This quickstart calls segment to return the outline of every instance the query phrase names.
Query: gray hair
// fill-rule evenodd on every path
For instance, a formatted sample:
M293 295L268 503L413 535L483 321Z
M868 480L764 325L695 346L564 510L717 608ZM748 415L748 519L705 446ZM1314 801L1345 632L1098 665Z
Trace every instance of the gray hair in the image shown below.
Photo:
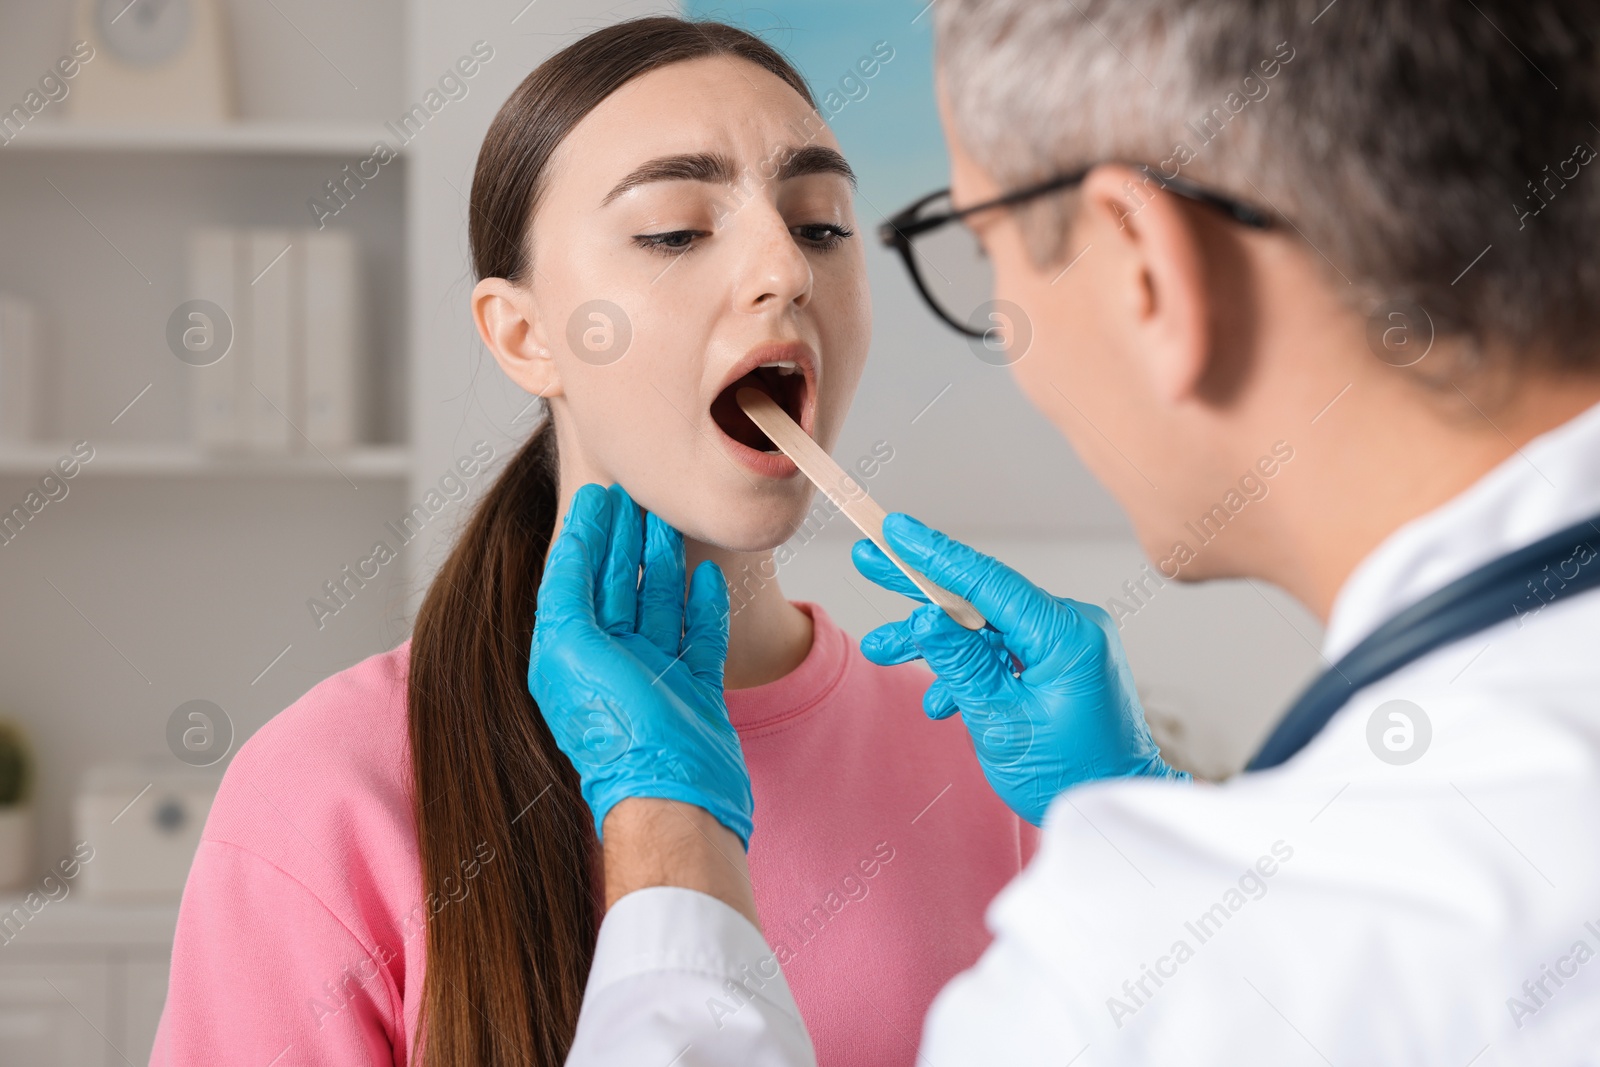
M1600 141L1600 4L1589 0L1131 0L937 0L938 69L962 144L1004 189L1100 161L1140 163L1216 188L1287 219L1360 309L1393 299L1421 304L1439 331L1526 349L1520 359L1571 369L1600 369L1595 327L1600 324L1600 167L1588 168ZM1069 198L1053 198L1031 210L1030 249L1040 266L1062 259Z

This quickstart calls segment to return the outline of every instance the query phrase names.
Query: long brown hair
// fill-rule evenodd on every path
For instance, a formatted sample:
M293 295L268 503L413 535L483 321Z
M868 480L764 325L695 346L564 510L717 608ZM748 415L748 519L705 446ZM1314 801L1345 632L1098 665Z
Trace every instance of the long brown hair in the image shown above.
M597 838L574 771L557 747L526 687L538 587L558 505L556 437L548 416L488 489L422 602L411 641L408 699L417 827L424 893L453 898L474 855L494 857L477 868L466 895L428 918L422 1012L412 1061L427 1067L558 1067L571 1045L600 920ZM747 32L719 23L652 17L620 23L587 35L534 69L501 107L480 148L470 202L470 242L475 275L527 283L530 270L530 224L539 205L551 154L575 125L612 92L639 75L672 63L711 56L732 56L753 62L786 81L814 108L814 102L800 74L775 50Z

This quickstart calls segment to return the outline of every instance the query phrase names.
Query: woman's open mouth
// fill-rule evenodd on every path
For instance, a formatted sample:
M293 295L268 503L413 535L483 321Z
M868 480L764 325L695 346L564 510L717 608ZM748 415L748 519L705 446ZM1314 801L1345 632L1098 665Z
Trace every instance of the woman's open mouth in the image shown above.
M735 397L738 389L748 386L766 392L807 434L811 432L815 393L815 361L809 347L799 342L766 344L756 347L733 369L734 374L713 400L710 410L712 420L727 439L728 450L746 466L768 476L785 477L797 473L797 468L740 408Z

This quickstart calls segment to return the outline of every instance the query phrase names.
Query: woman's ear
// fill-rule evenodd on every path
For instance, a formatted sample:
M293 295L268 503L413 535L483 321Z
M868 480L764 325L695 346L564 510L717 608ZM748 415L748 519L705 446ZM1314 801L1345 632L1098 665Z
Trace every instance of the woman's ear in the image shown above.
M492 277L479 281L473 291L471 302L474 319L483 342L493 354L504 373L528 393L547 398L561 394L561 382L545 336L544 325L532 299L529 289L502 278Z
M1096 229L1121 249L1116 261L1126 268L1118 275L1126 302L1121 320L1130 332L1128 347L1142 361L1154 392L1171 403L1198 395L1217 355L1211 337L1211 314L1202 240L1185 200L1163 190L1153 177L1140 170L1123 166L1102 166L1094 169L1083 184L1084 208L1100 218Z

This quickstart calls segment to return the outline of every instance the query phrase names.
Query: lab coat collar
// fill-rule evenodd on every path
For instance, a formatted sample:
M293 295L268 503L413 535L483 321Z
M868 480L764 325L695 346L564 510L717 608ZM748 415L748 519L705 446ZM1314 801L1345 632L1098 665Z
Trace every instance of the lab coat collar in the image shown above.
M1328 662L1335 662L1386 619L1475 568L1600 511L1600 405L1596 405L1571 420L1535 438L1456 497L1399 527L1355 568L1340 589L1331 611L1322 651Z

